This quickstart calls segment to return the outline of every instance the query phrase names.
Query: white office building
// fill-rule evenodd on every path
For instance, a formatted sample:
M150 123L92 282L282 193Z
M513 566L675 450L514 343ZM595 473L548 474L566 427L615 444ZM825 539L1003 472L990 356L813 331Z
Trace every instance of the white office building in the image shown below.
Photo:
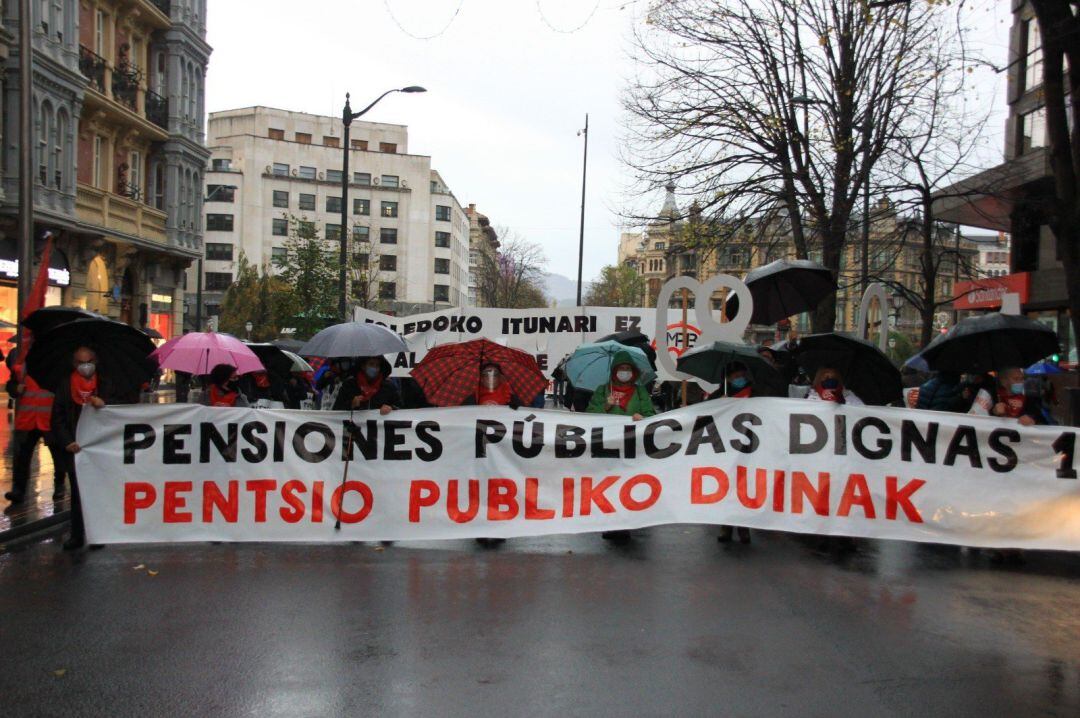
M272 268L272 257L284 251L289 216L315 223L321 237L335 239L340 229L342 148L343 128L341 119L264 107L253 107L210 114L207 133L212 162L205 176L205 254L202 291L205 317L218 313L223 294L235 277L241 250L251 263ZM365 240L373 243L372 257L378 254L377 310L400 314L468 304L469 220L438 172L432 169L430 156L409 154L407 126L354 121L350 129L348 217L353 230L352 242L357 252ZM188 278L189 293L196 291L197 269L193 268Z

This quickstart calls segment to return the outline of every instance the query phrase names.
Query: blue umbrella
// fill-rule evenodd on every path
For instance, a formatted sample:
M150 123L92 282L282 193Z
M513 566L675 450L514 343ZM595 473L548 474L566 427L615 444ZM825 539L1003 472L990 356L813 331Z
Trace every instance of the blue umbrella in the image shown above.
M1038 376L1064 373L1062 369L1055 364L1045 361L1041 361L1029 367L1025 370L1025 374L1029 376Z
M626 346L613 341L606 341L597 343L580 345L565 363L566 380L575 388L594 391L600 386L610 381L612 361L616 354L626 353L639 372L638 383L643 384L655 379L655 373L652 369L645 353L639 348Z

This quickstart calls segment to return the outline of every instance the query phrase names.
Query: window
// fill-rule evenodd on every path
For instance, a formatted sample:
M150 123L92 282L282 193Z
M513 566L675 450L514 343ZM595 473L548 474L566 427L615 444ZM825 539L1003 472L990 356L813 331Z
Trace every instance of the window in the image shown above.
M395 188L399 187L399 176L389 175L382 175L380 182L382 186Z
M397 271L397 257L393 255L381 255L379 258L379 267L380 271Z
M446 285L434 284L433 301L438 302L449 302L449 286Z
M665 249L665 242L659 241L655 243L655 249L661 251Z
M342 171L340 170L326 170L326 177L327 181L333 182L339 184L342 182L343 178Z
M354 172L353 182L360 185L369 186L371 185L371 174L364 172Z
M340 213L342 209L342 197L327 196L325 204L325 212Z
M397 244L397 229L393 228L380 228L380 243L387 244Z
M315 224L313 221L303 220L299 220L297 224L298 232L302 237L313 237L317 235Z
M277 236L288 236L289 225L288 220L281 218L274 218L272 221L272 235Z
M380 142L380 152L387 153L397 153L397 145L394 143Z
M380 214L384 217L398 217L398 203L394 202L382 201Z
M220 315L221 311L221 305L217 303L206 302L204 306L205 306L205 312L206 316L216 316Z
M216 158L212 160L211 167L212 171L231 171L231 160L226 158Z
M205 277L205 288L209 291L222 291L227 290L232 283L232 273L226 272L206 272Z
M206 246L205 258L208 260L219 261L232 261L233 257L233 245L226 243L207 243Z
M365 253L356 253L355 256L355 262L358 269L363 270L367 270L369 267L369 254Z
M306 179L316 179L317 171L315 167L305 166L299 166L299 177Z
M128 157L128 174L127 179L128 185L126 189L125 195L137 200L142 198L142 160L141 153L137 151L131 151Z
M1019 141L1018 154L1023 154L1035 148L1046 146L1046 127L1045 108L1041 107L1033 111L1020 116L1019 125Z
M316 195L311 194L299 193L299 203L298 205L300 210L313 211L316 209Z
M270 128L268 130L268 138L275 140L284 140L284 129Z
M436 258L434 261L434 272L437 274L450 274L450 260L443 258Z
M233 231L233 222L234 216L231 214L215 214L211 213L206 215L206 229L209 231Z
M104 138L99 135L95 135L93 139L93 153L92 176L92 182L95 187L101 188L103 185L103 166L105 158L104 151Z
M328 240L335 241L340 240L341 232L341 225L336 223L327 223L325 226L325 238Z
M449 232L435 231L435 247L450 248L451 236Z
M441 221L451 221L451 211L449 206L436 205L435 219Z
M353 238L355 242L368 242L370 237L370 228L366 226L357 225L353 227Z
M288 253L286 248L282 247L272 247L271 254L272 264L279 265L285 263L288 258Z
M289 208L289 195L288 191L283 191L275 190L273 193L273 206L279 208Z
M431 181L430 184L430 192L434 194L435 193L439 193L439 186L437 182L435 181Z
M235 199L235 187L227 185L211 184L207 186L207 192L206 201L222 202L227 203L233 203Z
M361 150L366 151L368 148L368 140L352 139L350 143L353 150Z
M290 170L290 165L283 163L273 163L272 168L272 174L276 176L289 176Z
M379 289L379 298L384 299L396 299L396 282L380 282Z
M1043 61L1040 32L1036 19L1032 18L1024 23L1025 44L1024 51L1026 53L1025 64L1024 90L1029 91L1043 83Z
M324 146L335 148L340 148L340 138L331 136L323 136L322 140Z
M95 12L94 41L94 52L100 56L105 56L105 36L107 15L100 9Z
M364 215L370 215L370 200L364 199L354 199L353 210L353 214Z
M312 139L312 135L309 133L304 133L296 132L295 135L295 139L297 143L304 144L311 144Z

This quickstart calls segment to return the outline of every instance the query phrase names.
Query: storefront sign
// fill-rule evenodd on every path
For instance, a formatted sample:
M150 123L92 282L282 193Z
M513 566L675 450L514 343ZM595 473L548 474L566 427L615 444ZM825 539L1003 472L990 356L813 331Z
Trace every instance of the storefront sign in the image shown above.
M49 283L55 286L65 287L70 285L70 271L66 268L54 267L50 266L48 270L48 277ZM19 274L19 264L18 260L4 259L0 259L0 275L13 279L17 279Z
M996 277L987 278L971 281L957 282L955 286L955 295L953 306L955 310L996 309L1002 307L1002 297L1007 294L1018 294L1021 305L1027 302L1030 292L1031 275L1027 271Z

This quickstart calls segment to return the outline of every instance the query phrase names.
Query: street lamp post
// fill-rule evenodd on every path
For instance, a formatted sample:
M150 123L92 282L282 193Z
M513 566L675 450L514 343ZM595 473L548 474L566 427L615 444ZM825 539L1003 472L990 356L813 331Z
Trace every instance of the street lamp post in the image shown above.
M350 94L346 93L346 102L343 109L342 120L344 128L342 146L343 154L341 188L342 192L339 237L340 246L339 253L339 317L342 322L348 322L347 274L348 256L348 196L349 174L350 130L352 121L362 116L388 95L396 92L411 93L427 92L425 88L417 86L408 86L403 88L389 90L381 95L359 112L352 112L349 100Z
M247 321L245 324L246 337L249 342L251 338L251 333L254 327L253 322Z
M576 306L582 306L582 284L584 233L585 203L586 197L586 181L587 159L588 137L588 114L585 115L585 125L583 130L579 131L578 135L584 135L583 165L582 176L582 196L579 235L579 248L576 301Z

